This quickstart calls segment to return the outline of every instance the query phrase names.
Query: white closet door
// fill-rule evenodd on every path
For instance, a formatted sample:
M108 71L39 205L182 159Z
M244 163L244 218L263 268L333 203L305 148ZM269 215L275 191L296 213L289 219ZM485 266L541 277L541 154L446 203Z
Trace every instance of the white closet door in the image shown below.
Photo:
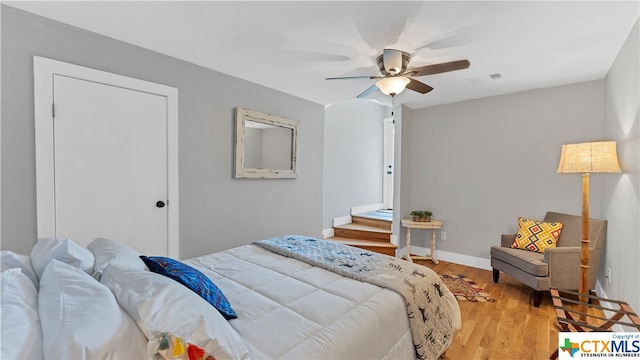
M145 254L169 254L167 228L167 99L163 96L61 75L53 75L55 112L54 125L54 167L55 225L57 237L67 237L85 246L96 237L106 237L125 242Z

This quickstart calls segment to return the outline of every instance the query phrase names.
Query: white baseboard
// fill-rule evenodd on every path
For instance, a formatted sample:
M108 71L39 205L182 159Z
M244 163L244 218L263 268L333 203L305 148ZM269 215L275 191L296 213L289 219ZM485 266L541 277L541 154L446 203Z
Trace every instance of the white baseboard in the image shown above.
M390 242L395 245L398 246L399 244L398 237L396 235L392 234L391 234L390 238Z
M604 289L600 280L597 280L596 282L596 286L595 290L597 295L601 297L606 297L604 296L605 292Z
M379 204L375 204L359 206L355 206L351 208L351 214L358 214L372 211L379 210L384 208L384 204L380 203Z
M334 236L334 229L332 228L330 229L324 229L322 232L323 237L324 239L329 238Z
M486 270L492 270L490 263L490 259L476 257L460 254L440 250L436 250L436 255L438 260L449 262ZM411 250L416 255L424 256L430 254L430 250L431 249L412 245ZM406 247L397 250L398 256L406 255Z
M344 216L342 217L334 218L332 222L332 226L337 226L347 224L352 222L352 220L351 216Z

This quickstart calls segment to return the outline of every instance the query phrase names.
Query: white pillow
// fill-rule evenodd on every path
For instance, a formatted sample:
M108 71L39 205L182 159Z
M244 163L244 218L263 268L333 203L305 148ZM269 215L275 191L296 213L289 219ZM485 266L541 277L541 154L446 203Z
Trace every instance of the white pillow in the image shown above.
M99 280L105 268L111 263L120 267L144 270L146 266L139 256L141 255L139 252L123 243L114 240L103 238L97 238L86 247L93 253L95 259L95 268L92 276Z
M2 333L0 344L1 349L0 359L43 359L42 340L40 321L38 310L38 293L32 281L18 268L1 271L0 288L0 308Z
M52 259L56 259L67 264L78 268L90 274L93 273L94 265L95 260L92 253L88 250L69 239L41 238L33 248L31 254L31 261L34 271L40 280L47 265Z
M16 253L12 251L0 251L0 262L2 271L13 268L20 268L25 275L32 281L36 288L38 288L38 279L32 267L30 257L27 255Z
M147 341L140 330L124 310L120 308L114 296L108 288L80 269L53 259L46 268L40 280L39 307L43 336L43 350L48 358L63 359L150 359L146 347Z
M149 350L157 351L164 334L170 338L177 337L185 344L190 343L204 349L207 355L211 355L218 359L247 359L251 357L241 337L213 306L188 288L170 278L144 270L125 269L110 264L103 272L101 282L107 285L116 296L120 304L137 323L149 340Z

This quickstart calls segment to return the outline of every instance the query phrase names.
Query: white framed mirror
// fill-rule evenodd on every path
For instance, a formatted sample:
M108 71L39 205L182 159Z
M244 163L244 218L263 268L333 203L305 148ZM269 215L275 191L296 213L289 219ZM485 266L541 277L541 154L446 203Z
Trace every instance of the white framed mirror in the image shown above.
M242 108L236 108L235 141L235 178L297 178L296 166L297 154L297 136L299 121L289 119Z

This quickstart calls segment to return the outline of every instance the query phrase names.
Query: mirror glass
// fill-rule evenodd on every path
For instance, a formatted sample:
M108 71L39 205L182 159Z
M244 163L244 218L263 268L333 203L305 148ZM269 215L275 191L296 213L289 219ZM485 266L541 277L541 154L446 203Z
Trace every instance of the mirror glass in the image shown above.
M236 165L235 178L297 178L296 167L296 142L298 121L238 108L236 112Z
M251 121L245 120L245 167L259 169L281 169L292 170L292 138L293 130L288 128Z

